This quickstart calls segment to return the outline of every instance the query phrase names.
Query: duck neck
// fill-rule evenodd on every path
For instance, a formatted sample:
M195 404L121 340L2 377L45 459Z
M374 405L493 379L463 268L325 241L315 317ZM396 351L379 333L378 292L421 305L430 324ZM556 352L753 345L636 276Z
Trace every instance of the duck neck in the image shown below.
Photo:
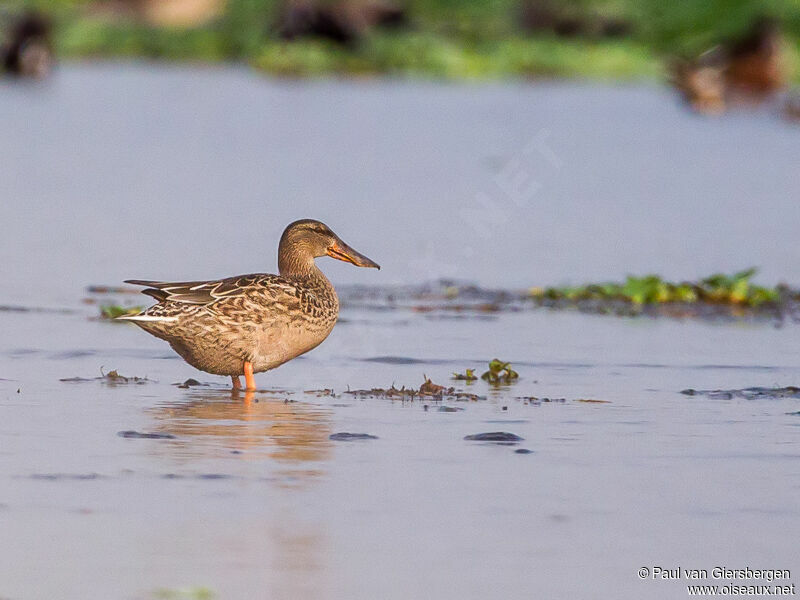
M282 247L279 251L278 267L280 276L291 278L295 278L319 280L324 283L329 284L327 279L320 269L316 266L314 257L309 254L290 251L285 251Z

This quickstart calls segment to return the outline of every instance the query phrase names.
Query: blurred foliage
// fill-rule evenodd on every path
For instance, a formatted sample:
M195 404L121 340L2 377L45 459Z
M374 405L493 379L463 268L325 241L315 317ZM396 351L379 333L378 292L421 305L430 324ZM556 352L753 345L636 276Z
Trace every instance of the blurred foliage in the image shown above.
M218 597L213 591L205 587L193 587L191 588L172 589L166 588L161 588L154 591L152 596L157 600L213 600Z
M584 300L621 300L637 305L644 305L680 302L685 303L705 302L712 304L744 305L753 307L768 303L774 303L780 301L780 290L776 288L766 288L752 284L751 279L756 273L756 269L752 268L732 275L716 274L694 283L690 282L671 283L656 275L649 275L642 277L628 276L624 283L602 283L575 287L545 288L535 288L530 291L532 297L537 299L577 301Z
M2 5L6 12L33 6L50 14L56 23L58 54L66 56L132 56L203 61L244 60L274 74L293 77L342 73L350 75L390 74L454 78L569 76L612 78L652 77L662 72L663 58L676 55L693 56L719 42L744 31L755 16L770 15L780 19L786 32L790 61L796 68L800 37L800 0L683 0L675 3L658 0L554 0L551 4L571 15L619 18L630 25L630 34L618 38L559 37L551 33L525 33L519 23L524 0L409 0L401 4L407 7L409 26L397 31L372 30L355 44L345 46L314 39L283 41L276 35L276 21L283 2L279 0L228 0L221 16L207 24L193 28L157 27L138 21L100 16L90 0L20 0Z
M354 50L321 40L303 40L291 43L273 41L263 45L261 54L255 59L256 66L271 73L286 76L319 75L332 72L354 75L372 75L385 74L460 79L500 78L505 76L528 77L542 77L562 75L607 78L628 78L657 75L660 71L658 63L649 59L637 46L625 42L605 43L578 42L567 44L553 38L524 39L516 37L470 45L461 45L452 39L431 34L413 32L372 35Z
M127 306L115 305L104 305L100 307L100 314L101 318L113 320L121 316L135 315L144 310L144 306Z

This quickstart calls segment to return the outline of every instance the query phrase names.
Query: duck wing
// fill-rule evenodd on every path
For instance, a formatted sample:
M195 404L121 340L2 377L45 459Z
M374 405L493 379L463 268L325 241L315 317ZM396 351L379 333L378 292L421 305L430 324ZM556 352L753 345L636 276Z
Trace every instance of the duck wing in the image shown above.
M293 292L295 287L279 276L266 274L254 274L227 278L218 280L179 282L170 282L143 280L125 280L128 284L144 286L142 293L152 297L159 301L168 301L199 305L207 305L224 298L229 298L244 295L255 287L285 288L285 291Z

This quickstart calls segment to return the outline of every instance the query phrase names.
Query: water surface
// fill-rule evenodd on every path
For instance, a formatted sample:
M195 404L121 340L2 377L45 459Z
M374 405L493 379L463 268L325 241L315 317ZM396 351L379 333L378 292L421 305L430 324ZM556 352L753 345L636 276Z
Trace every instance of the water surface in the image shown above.
M510 286L612 277L651 269L679 279L758 264L764 280L797 280L797 131L765 113L704 120L685 114L663 89L566 84L457 86L400 83L276 82L239 70L169 68L133 65L65 65L48 83L0 86L0 257L0 305L63 308L69 312L0 312L0 532L0 598L152 598L156 588L208 587L222 598L674 598L686 595L681 583L639 580L640 566L795 568L800 521L800 418L797 398L713 398L681 395L680 390L799 385L800 353L796 325L616 318L532 310L462 318L400 310L346 310L332 336L314 352L256 379L265 390L250 398L230 396L223 379L200 374L178 359L165 344L130 326L92 320L98 307L81 303L86 285L139 277L188 279L272 269L279 231L293 218L312 215L328 222L348 241L384 266L379 273L323 262L335 283L414 283L444 275ZM482 382L457 386L486 398L475 402L443 402L462 411L442 412L436 402L353 398L346 390L422 384L424 374L445 385L452 371L479 370L494 356L512 361L522 379L511 388L491 390ZM542 185L527 204L498 185L497 174L517 165ZM525 438L516 446L468 442L465 435L504 430ZM102 369L148 378L148 382L114 385L95 379ZM347 442L328 439L338 432L367 433L379 438ZM171 435L167 439L124 439L118 431ZM463 212L488 197L500 210ZM555 157L529 145L542 133ZM191 376L208 385L186 389L173 386ZM525 396L565 400L531 404Z

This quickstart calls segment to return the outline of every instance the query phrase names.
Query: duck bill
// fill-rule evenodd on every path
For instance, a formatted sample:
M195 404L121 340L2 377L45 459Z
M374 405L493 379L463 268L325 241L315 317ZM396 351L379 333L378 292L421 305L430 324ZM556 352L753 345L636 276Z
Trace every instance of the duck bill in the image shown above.
M328 248L327 255L339 260L345 261L359 267L363 267L380 269L379 265L367 257L353 249L341 240L337 240L333 245Z

